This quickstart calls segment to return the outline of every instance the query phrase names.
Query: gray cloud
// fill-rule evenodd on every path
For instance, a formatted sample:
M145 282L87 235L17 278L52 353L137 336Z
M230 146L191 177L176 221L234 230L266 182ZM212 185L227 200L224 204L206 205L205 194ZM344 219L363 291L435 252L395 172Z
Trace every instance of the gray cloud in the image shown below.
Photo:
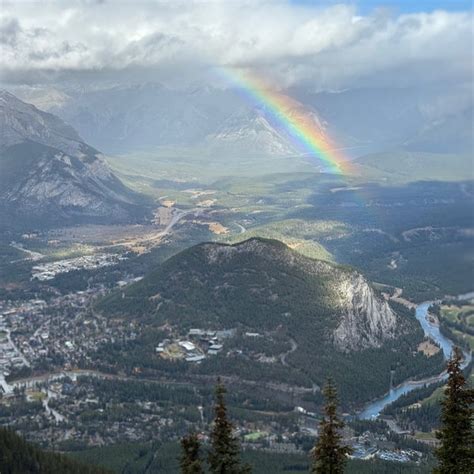
M259 70L281 85L308 84L317 89L343 88L358 84L396 83L412 85L438 81L467 82L472 80L472 38L473 18L471 12L436 12L393 16L382 10L370 16L358 16L354 7L343 5L321 8L292 5L282 1L255 1L161 2L157 1L113 2L82 1L18 2L4 3L0 16L0 66L5 80L26 81L51 75L57 76L94 72L97 78L113 73L118 77L129 74L130 69L169 78L173 77L173 71L182 76L184 70L202 73L204 66L245 67Z

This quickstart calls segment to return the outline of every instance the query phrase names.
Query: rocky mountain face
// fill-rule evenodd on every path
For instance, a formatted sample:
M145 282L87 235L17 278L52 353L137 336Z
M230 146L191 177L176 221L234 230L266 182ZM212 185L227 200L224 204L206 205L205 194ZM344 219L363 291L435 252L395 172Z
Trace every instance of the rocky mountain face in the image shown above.
M423 333L414 316L394 308L378 295L367 280L355 270L302 256L279 241L254 238L235 245L208 243L197 245L170 258L142 280L101 301L96 309L115 318L128 318L144 331L137 341L141 351L153 353L154 347L149 347L153 332L165 328L184 338L191 327L208 330L233 329L239 334L258 333L261 338L255 341L253 353L234 352L221 359L206 360L199 368L200 373L260 378L272 373L272 382L316 384L320 386L328 375L335 376L343 389L343 395L354 400L364 398L369 391L363 385L382 393L386 390L391 367L407 367L409 373L417 363L423 367L425 355L417 353L417 346L423 339ZM240 339L230 343L230 347L246 347L246 342ZM262 364L259 350L273 355ZM128 355L122 352L120 356L127 359Z
M144 213L141 198L122 184L120 180L112 173L103 156L96 150L82 141L77 132L58 117L41 111L32 105L25 103L6 91L0 91L0 178L2 203L0 211L3 216L2 227L7 228L23 227L51 224L66 224L76 222L92 222L97 221L114 223L132 221L142 218Z
M386 301L375 295L374 291L362 275L355 273L340 281L337 291L340 295L340 304L343 309L342 317L334 333L334 341L336 346L343 351L359 350L374 347L381 347L384 341L395 338L400 328L397 316Z
M214 152L225 153L229 155L247 156L252 153L262 153L266 155L291 155L299 152L291 143L288 136L278 130L265 118L264 114L253 114L247 113L229 117L224 122L215 133L209 134L205 139L207 148Z
M284 128L271 121L271 115L262 104L252 102L238 90L203 87L176 89L159 84L149 83L139 85L107 86L96 85L85 90L41 88L23 88L17 92L26 100L56 114L74 126L86 141L107 152L127 152L160 147L186 146L203 148L212 152L259 154L292 154L304 152L285 133ZM357 157L369 153L398 149L415 151L464 153L472 151L472 95L469 89L462 93L433 86L425 88L364 88L327 92L316 92L307 87L290 89L284 93L296 103L302 104L308 116L323 138L328 133L347 156Z
M41 111L34 106L26 103L4 90L0 91L0 122L1 138L0 147L5 148L29 140L58 149L66 153L77 154L81 148L87 148L76 131L62 120L54 115Z

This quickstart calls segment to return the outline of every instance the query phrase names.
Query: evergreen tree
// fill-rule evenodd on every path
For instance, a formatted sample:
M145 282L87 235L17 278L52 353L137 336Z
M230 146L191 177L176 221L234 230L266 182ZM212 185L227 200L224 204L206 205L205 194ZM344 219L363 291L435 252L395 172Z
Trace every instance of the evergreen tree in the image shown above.
M181 447L182 453L180 461L181 473L184 474L203 474L203 470L200 455L200 443L196 433L191 433L181 439Z
M227 417L227 411L225 403L225 398L226 390L219 378L215 391L215 404L214 409L215 415L213 427L211 434L211 449L209 453L208 460L210 472L214 474L243 474L251 472L249 465L242 465L240 459L240 448L239 443L233 432L233 427Z
M351 448L342 444L342 436L341 431L344 426L343 421L339 419L337 412L338 401L336 388L331 379L328 379L323 390L323 394L325 398L324 416L320 423L319 432L319 437L312 451L312 456L313 460L311 470L312 473L321 474L339 474L343 473L347 460L347 455L352 452Z
M83 464L66 456L45 451L34 445L27 442L12 430L0 427L0 473L5 474L59 474L111 474L113 472L100 467Z
M448 380L444 398L441 403L442 407L441 421L442 425L436 435L440 442L440 446L435 450L439 465L434 472L440 474L470 474L474 472L474 445L473 416L474 390L468 387L461 369L462 354L459 348L455 348L452 357L447 363Z

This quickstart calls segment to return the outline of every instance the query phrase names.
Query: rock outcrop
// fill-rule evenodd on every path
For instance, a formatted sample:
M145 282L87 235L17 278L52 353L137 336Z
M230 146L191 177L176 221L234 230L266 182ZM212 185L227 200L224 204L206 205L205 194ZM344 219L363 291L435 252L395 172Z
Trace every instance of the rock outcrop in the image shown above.
M398 318L386 301L377 296L372 288L361 274L354 273L348 277L341 280L337 290L340 295L340 304L343 309L342 319L334 332L334 341L336 346L343 351L351 351L382 346L385 341L396 337L401 332Z

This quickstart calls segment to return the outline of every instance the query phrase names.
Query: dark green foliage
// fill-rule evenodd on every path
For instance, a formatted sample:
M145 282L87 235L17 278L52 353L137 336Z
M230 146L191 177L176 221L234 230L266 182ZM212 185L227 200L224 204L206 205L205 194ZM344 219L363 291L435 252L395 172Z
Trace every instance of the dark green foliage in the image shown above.
M181 439L181 450L182 452L180 462L181 474L200 474L204 473L200 456L200 444L196 433L191 433Z
M438 474L471 474L474 470L474 437L473 418L474 390L466 386L466 380L461 369L462 352L456 347L451 358L448 363L447 369L449 376L445 396L442 402L441 428L437 433L437 437L440 441L440 445L436 452L439 464L434 472Z
M425 385L422 387L412 390L412 391L400 396L399 398L383 409L383 415L393 415L402 408L406 407L422 400L429 397L436 389L444 385L444 382L439 382L428 385Z
M399 425L404 429L410 430L413 429L425 432L429 432L439 427L440 411L440 407L437 403L427 404L417 408L409 408L410 405L421 401L431 396L436 389L444 385L443 381L431 384L416 389L403 395L383 409L383 415L395 416Z
M179 463L180 449L179 443L175 442L167 442L165 443L122 443L108 446L88 448L83 450L70 453L70 455L93 464L109 468L114 472L124 474L164 473L168 474L178 474L180 471Z
M375 459L370 461L354 460L350 460L347 467L346 474L427 474L431 472L432 467L427 463L418 464L410 463L404 463L385 461Z
M97 474L109 472L104 469L85 465L58 454L45 452L31 444L28 443L12 431L4 428L0 428L0 472L3 474L22 474L26 473L33 474L37 473L46 474Z
M219 380L216 387L215 396L215 404L214 408L215 414L214 423L210 437L211 447L208 457L210 472L214 474L242 474L250 472L250 466L241 464L240 457L240 447L238 441L233 432L233 426L227 418L227 411L224 398L226 391L225 387Z
M385 421L378 419L373 420L357 419L351 420L348 424L352 429L354 429L355 436L359 436L367 431L373 432L371 433L386 434L389 430L389 428Z
M345 311L339 306L338 286L341 280L353 278L354 270L301 256L280 242L266 239L251 239L236 245L202 244L188 249L168 259L141 281L103 299L97 308L107 314L138 319L147 330L134 341L105 348L94 364L116 364L115 370L131 370L136 366L152 371L166 372L170 375L189 374L237 376L260 382L278 382L306 387L316 384L321 386L329 375L333 376L340 389L341 402L345 407L356 406L388 390L392 368L395 383L416 375L420 376L440 372L442 356L429 358L415 349L424 336L414 316L403 308L395 308L400 317L400 337L386 343L383 347L345 353L334 348L332 334ZM156 327L166 323L172 324L184 332L191 327L212 328L236 328L271 335L272 339L249 341L239 337L226 343L226 348L237 347L242 348L247 355L261 346L261 351L277 357L287 351L290 338L296 342L298 348L286 358L286 364L265 364L240 356L207 358L198 368L182 363L165 361L155 356L150 357L159 336L151 337Z
M330 184L318 189L310 199L312 206L296 210L290 217L309 220L334 219L351 226L352 232L337 239L317 240L341 262L350 264L360 269L372 280L403 288L405 297L420 302L443 297L446 293L454 295L472 290L473 241L471 236L458 231L472 225L472 199L462 190L472 188L472 180L459 183L421 181L401 186L385 186L373 184L363 184L360 190L332 193ZM430 227L437 234L435 239L430 231L417 233L405 239L403 232ZM397 267L392 269L389 265L392 259L398 256ZM377 229L384 232L367 232L367 229ZM361 202L361 195L366 202Z
M71 454L90 463L97 464L108 467L116 472L127 474L138 474L150 473L180 474L179 459L179 443L173 442L155 445L132 443L92 448ZM254 472L260 474L300 474L307 473L309 468L308 457L304 454L292 454L256 451L251 450L242 452L242 459L251 465ZM374 459L369 461L355 460L349 460L346 469L346 474L429 474L432 468L430 460L417 465L410 463L398 463Z
M347 456L352 451L350 447L343 445L341 431L344 426L343 421L338 417L337 410L337 391L331 379L328 379L324 387L323 392L325 399L324 416L320 423L319 432L319 437L312 452L313 459L311 472L318 474L343 474L347 461Z
M397 414L397 421L398 425L407 430L415 429L424 432L429 432L439 427L440 412L440 408L438 404L431 404L415 408L409 408Z

